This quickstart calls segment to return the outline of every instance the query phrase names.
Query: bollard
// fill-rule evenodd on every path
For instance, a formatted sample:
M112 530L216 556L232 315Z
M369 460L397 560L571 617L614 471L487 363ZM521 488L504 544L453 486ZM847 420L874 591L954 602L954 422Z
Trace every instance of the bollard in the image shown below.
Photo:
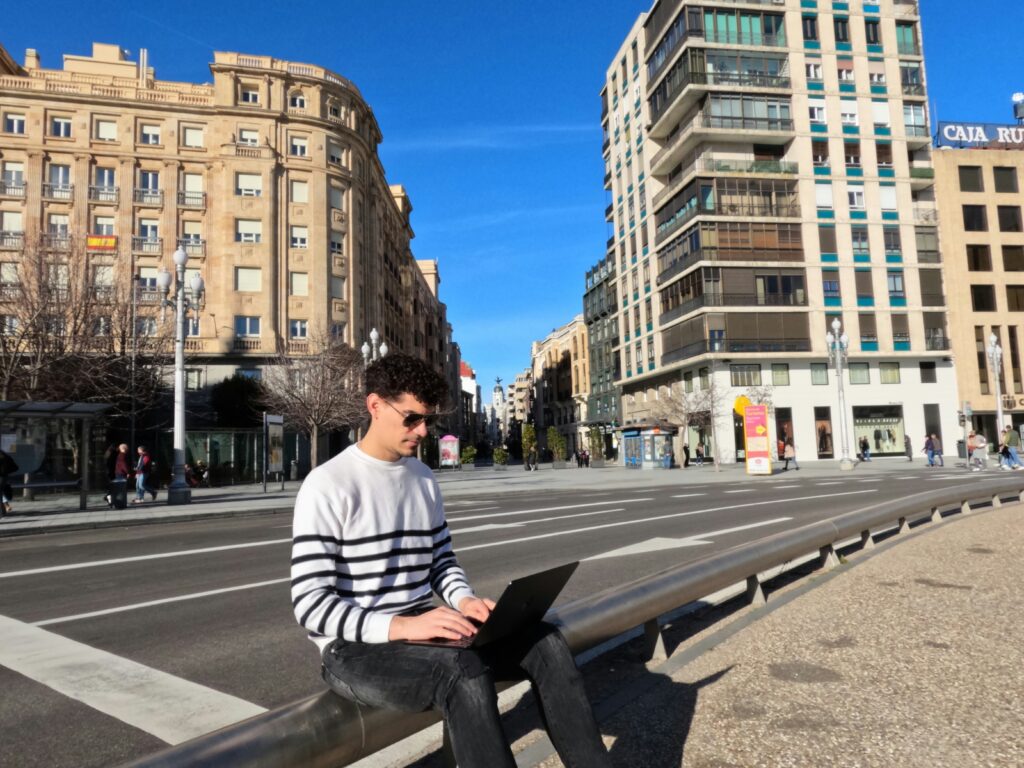
M972 510L970 504L968 500L961 500L961 513L965 515L971 514Z
M875 545L872 534L871 534L870 530L864 530L861 534L861 544L863 550L873 549Z
M993 494L991 503L993 508L998 508L1002 506L1002 502L1000 496L997 494Z
M819 553L819 567L826 571L832 570L839 564L832 543L820 548Z
M756 607L760 607L766 605L766 598L758 575L754 574L746 579L747 586L746 591L747 598L751 606Z
M667 658L667 654L663 635L660 624L656 617L644 623L645 646L644 647L644 657L646 661L662 661Z
M900 517L898 523L898 533L901 534L907 533L910 529L908 522L906 517Z
M937 522L941 522L942 516L938 507L932 507L930 520L934 523Z

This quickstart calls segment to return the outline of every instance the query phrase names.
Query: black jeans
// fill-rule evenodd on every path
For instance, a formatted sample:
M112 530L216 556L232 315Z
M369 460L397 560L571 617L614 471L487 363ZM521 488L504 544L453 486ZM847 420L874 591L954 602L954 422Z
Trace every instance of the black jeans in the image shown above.
M337 694L364 705L408 711L440 710L448 726L453 752L460 768L515 768L514 758L502 731L494 680L525 674L532 683L543 722L562 761L569 768L600 768L611 765L584 689L582 679L564 639L554 627L542 624L536 629L476 650L416 645L395 642L371 644L335 640L323 651L323 678Z

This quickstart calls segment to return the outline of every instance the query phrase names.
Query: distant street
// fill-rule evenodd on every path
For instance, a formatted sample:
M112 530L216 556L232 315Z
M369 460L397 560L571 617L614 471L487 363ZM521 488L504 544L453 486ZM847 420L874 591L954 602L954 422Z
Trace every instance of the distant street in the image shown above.
M40 648L66 654L67 668L12 669L0 658L2 749L0 766L88 767L114 765L220 725L202 712L238 719L322 690L315 647L293 621L288 597L289 515L270 515L31 536L0 541L0 629ZM945 483L986 481L952 468L925 471L920 467L878 475L794 472L745 483L703 482L694 474L694 484L585 491L564 490L460 493L448 503L449 521L460 558L478 592L496 596L509 578L573 559L585 560L562 596L568 600L756 538ZM127 685L152 695L152 709L119 705L117 691Z

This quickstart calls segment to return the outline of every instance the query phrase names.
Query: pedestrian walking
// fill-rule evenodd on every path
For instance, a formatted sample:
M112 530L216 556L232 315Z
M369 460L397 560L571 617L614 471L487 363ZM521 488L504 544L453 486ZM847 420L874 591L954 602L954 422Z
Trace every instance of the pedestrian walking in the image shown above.
M934 441L930 435L926 435L924 441L922 452L926 455L928 467L935 467L934 446Z
M702 444L698 443L695 449L695 453L694 462L696 466L703 466L704 460L704 449Z
M690 449L687 443L683 443L683 451L684 459L683 468L688 468L690 464Z
M1022 464L1019 453L1021 445L1021 439L1017 430L1013 428L1011 424L1007 424L1004 433L1004 442L1009 452L1012 464L1019 468Z
M911 438L907 435L905 435L904 442L905 453L909 461L913 462L913 450Z
M972 472L979 472L987 468L987 440L981 432L970 431L968 439L968 448Z
M938 462L938 466L944 467L943 450L941 439L934 432L930 436L932 442L933 460Z
M784 466L783 471L788 471L788 465L791 460L794 464L794 469L798 471L800 469L796 459L795 446L792 437L788 437L785 442L784 451Z
M456 762L466 768L516 766L498 712L495 678L517 671L530 679L542 719L564 764L572 768L610 768L611 763L569 647L556 626L539 621L479 649L423 642L469 640L489 615L495 603L476 595L453 550L438 483L430 469L416 459L417 449L439 417L448 394L448 382L424 361L404 354L390 354L368 366L365 376L369 425L362 439L310 473L296 496L291 571L292 606L296 619L317 647L317 664L327 685L343 699L403 711L439 710L444 718ZM431 602L435 592L445 605L437 607Z
M150 493L154 502L157 494L148 484L153 468L153 464L152 459L146 446L141 445L137 448L138 458L135 468L136 478L136 496L132 503L137 504L142 503L145 499L146 492Z
M0 517L13 512L12 504L13 498L13 489L8 479L9 475L18 472L19 468L14 459L6 452L0 449Z
M112 475L110 484L105 500L109 508L124 508L127 503L127 481L131 473L131 468L127 453L128 445L123 443L117 446L117 452L114 458Z
M860 438L859 445L862 462L871 462L870 453L870 444L867 436L865 435Z
M1007 425L1001 433L998 450L1000 457L1000 468L1006 470L1013 470L1022 468L1020 462L1015 450L1011 449L1009 442L1016 434L1010 425Z

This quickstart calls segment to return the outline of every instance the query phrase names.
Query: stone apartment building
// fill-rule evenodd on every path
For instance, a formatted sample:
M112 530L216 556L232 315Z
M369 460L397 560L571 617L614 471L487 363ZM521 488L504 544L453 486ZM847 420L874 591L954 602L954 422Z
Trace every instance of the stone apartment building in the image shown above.
M210 67L212 82L201 84L158 80L143 51L133 62L119 46L94 44L91 56L64 55L62 68L46 68L32 49L20 65L0 47L0 282L18 281L18 262L27 248L44 250L48 260L88 259L88 273L98 294L135 280L141 309L157 300L156 277L178 247L189 255L188 269L205 278L206 302L198 321L189 322L187 343L188 387L195 390L241 371L254 376L280 350L302 355L316 333L331 333L358 349L375 327L391 351L411 353L432 363L454 383L458 374L445 307L437 295L440 281L437 262L416 260L412 253L411 201L403 186L389 184L376 151L382 134L369 105L352 82L320 66L240 53L216 52ZM138 334L153 333L152 322L138 328Z
M546 431L552 425L564 436L568 453L586 448L587 402L590 382L587 328L581 313L568 323L555 329L542 340L531 344L532 415L540 448L547 448ZM514 407L518 407L518 400L514 400Z

